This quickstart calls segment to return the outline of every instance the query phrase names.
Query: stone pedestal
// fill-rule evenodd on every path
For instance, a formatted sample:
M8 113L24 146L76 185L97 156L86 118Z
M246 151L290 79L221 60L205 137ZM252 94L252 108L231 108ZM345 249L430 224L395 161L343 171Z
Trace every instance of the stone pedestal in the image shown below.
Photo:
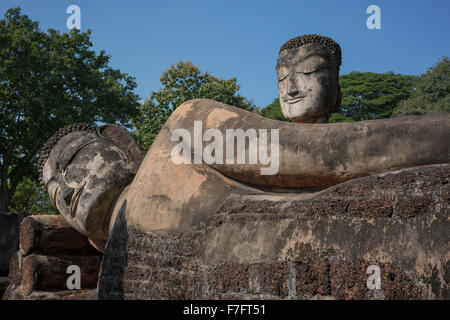
M9 279L10 283L2 299L16 300L17 299L36 300L53 299L51 300L68 299L78 300L89 299L97 299L97 282L102 256L99 252L90 245L88 238L79 233L68 224L62 216L54 215L52 216L29 216L23 220L20 230L20 249L13 254L10 262ZM67 278L72 275L67 273L67 268L72 265L80 266L81 276L81 290L68 290L67 285Z
M314 194L231 195L216 212L196 226L184 231L146 233L128 224L123 216L118 216L107 245L99 281L99 299L421 299L449 299L449 236L450 165L431 165L352 180Z

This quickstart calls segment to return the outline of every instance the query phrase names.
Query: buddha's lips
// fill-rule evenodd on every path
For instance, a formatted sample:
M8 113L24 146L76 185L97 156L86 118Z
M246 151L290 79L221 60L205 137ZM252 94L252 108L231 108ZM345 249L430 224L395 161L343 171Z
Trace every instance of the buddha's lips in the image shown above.
M285 102L289 104L292 104L302 100L302 99L306 97L303 96L302 97L298 97L293 99L285 99Z

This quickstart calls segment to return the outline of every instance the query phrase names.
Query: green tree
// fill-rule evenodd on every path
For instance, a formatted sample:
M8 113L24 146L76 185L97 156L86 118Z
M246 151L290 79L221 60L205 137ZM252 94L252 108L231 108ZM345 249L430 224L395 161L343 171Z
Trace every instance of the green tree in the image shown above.
M411 95L412 91L414 77L400 74L395 74L392 72L384 73L362 72L353 72L341 76L339 81L342 95L341 109L340 113L336 113L331 115L329 122L357 121L375 119L387 118L391 117L394 109L400 101L407 98Z
M285 121L287 121L283 115L280 104L279 99L280 98L276 98L272 103L261 110L261 115L268 118L276 120Z
M136 85L133 78L108 66L109 58L104 51L97 53L91 49L90 32L84 33L74 30L69 34L49 29L46 33L40 30L38 22L30 20L26 15L22 15L19 7L7 10L4 19L0 20L0 198L0 212L7 211L17 186L26 176L36 178L36 162L37 154L45 141L58 129L68 124L78 122L109 122L129 126L129 119L138 113L138 97L132 92Z
M196 98L204 98L213 100L227 104L253 112L257 112L256 106L238 93L240 87L237 83L236 78L226 80L217 78L207 72L202 73L198 67L194 65L189 61L186 62L180 61L163 72L160 78L162 89L151 93L150 98L141 105L140 115L134 119L133 123L136 128L135 135L140 146L145 150L147 150L172 112L180 105L186 101Z
M328 122L345 122L384 118L392 116L393 109L398 105L401 100L411 96L414 77L391 73L353 72L345 75L341 75L339 81L342 95L341 110L339 113L332 113ZM282 114L278 97L269 105L261 110L261 115L272 119L281 120L286 120Z
M50 214L58 214L57 210L52 203L47 195L36 181L26 176L18 185L13 196L9 210L10 212L22 215L23 216L33 215Z
M418 78L414 85L415 89L411 97L401 102L394 111L394 116L416 115L450 113L450 61L448 57L444 57L441 61L439 61Z
M344 122L353 122L355 121L352 117L344 115L345 114L339 113L332 113L330 116L330 118L328 120L329 123Z

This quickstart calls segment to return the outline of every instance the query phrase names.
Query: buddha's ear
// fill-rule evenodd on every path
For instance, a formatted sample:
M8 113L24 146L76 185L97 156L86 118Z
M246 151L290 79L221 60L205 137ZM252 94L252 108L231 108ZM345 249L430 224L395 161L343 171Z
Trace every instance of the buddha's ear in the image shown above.
M133 137L128 131L121 127L117 125L113 124L107 124L98 128L98 135L114 143L125 154L128 159L132 164L132 169L135 175L141 163L144 157L144 155Z

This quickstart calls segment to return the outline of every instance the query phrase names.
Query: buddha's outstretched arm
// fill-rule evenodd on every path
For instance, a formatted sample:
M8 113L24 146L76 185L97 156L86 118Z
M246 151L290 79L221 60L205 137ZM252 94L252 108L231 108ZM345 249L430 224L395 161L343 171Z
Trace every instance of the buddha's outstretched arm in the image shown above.
M408 117L335 124L295 124L268 119L240 109L210 100L196 99L187 102L176 109L163 128L165 139L171 136L175 129L187 129L192 137L192 153L199 153L199 147L195 148L194 121L201 121L201 128L197 125L196 131L202 130L201 135L208 129L218 129L223 135L223 163L214 163L210 165L225 175L246 183L263 186L298 187L320 187L329 186L359 177L396 169L421 165L444 163L450 162L449 146L450 136L450 115ZM233 161L226 161L226 139L228 129L235 133L240 129L247 133L254 129L258 138L258 150L266 140L261 134L267 129L267 142L276 142L276 132L271 129L278 130L279 141L278 156L276 156L276 148L269 149L268 156L271 162L263 164L258 151L256 163L249 163L249 142L245 142L246 159L244 164L238 164L239 147L235 150ZM261 169L269 167L269 175L263 175ZM206 140L203 144L202 152L211 142ZM174 146L179 142L167 141Z

